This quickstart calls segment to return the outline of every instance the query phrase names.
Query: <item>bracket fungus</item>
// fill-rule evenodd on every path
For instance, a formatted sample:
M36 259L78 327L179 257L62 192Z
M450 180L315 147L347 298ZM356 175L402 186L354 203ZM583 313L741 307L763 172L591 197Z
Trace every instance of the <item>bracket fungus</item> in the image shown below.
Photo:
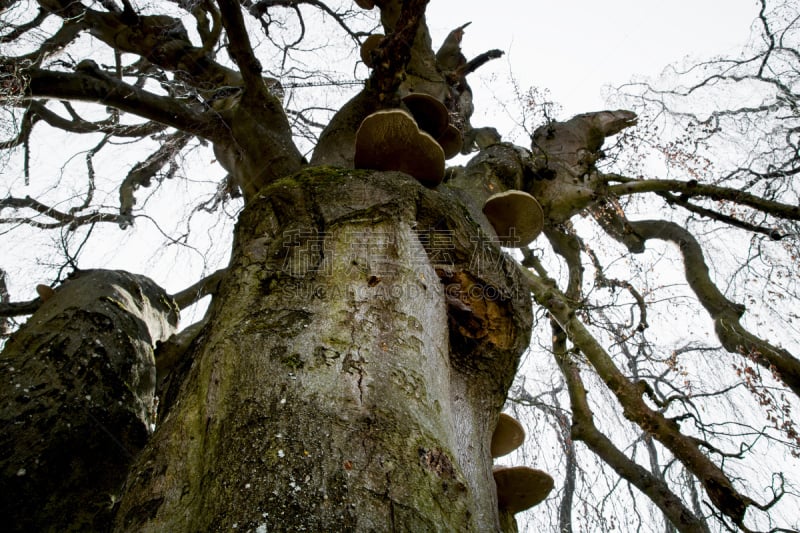
M37 284L35 289L40 298L44 302L50 299L55 293L54 289L47 285L41 284Z
M428 187L434 187L443 181L445 167L443 150L430 134L420 130L411 115L401 109L390 109L376 112L366 117L362 122L357 132L354 162L355 168L388 171L392 170L407 173Z
M447 109L443 103L433 96L423 93L412 93L405 96L402 100L413 116L421 130L425 131L435 138L437 138L443 134L447 127L449 122L449 115Z
M360 48L360 57L367 67L372 68L374 64L372 56L372 52L378 47L385 37L383 34L373 34L365 39Z
M463 143L461 132L458 128L452 125L448 125L444 132L437 138L437 141L443 149L446 159L450 159L460 153Z
M496 427L492 437L490 448L492 457L495 458L506 455L519 447L524 442L525 434L523 427L516 419L505 413L501 413Z
M515 467L495 467L493 474L497 487L498 505L501 511L515 514L531 508L544 500L554 487L554 480L550 475L543 471L521 466Z
M491 196L484 203L483 212L495 230L502 246L521 248L533 242L543 229L544 216L541 206L533 196L523 191L511 189Z
M423 93L412 93L405 96L402 100L413 116L420 129L430 134L444 150L446 159L450 159L460 152L463 142L460 130L449 123L449 113L445 105L434 96Z

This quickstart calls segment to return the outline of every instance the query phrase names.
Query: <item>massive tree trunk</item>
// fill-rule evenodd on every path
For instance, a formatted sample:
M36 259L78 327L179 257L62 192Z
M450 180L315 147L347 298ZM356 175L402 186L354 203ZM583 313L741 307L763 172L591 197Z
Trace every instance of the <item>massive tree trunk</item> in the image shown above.
M363 18L350 2L174 2L169 10L157 2L0 2L3 50L24 55L0 56L0 104L19 129L0 149L21 149L24 189L13 179L0 201L0 225L61 229L66 263L75 267L96 223L113 222L124 228L153 212L137 189L163 182L198 144L209 145L228 174L213 198L201 199L205 185L190 186L197 210L213 210L240 193L245 205L235 234L230 265L171 298L149 279L125 272L79 271L54 290L40 285L40 299L11 303L0 269L0 337L8 328L4 318L37 312L8 342L0 358L0 509L6 530L145 531L291 530L516 531L514 513L538 503L552 487L552 477L530 468L492 471L491 437L531 329L531 297L552 326L552 354L563 379L552 397L569 394L572 424L558 411L557 429L563 442L581 441L616 474L647 496L680 532L708 531L703 512L726 528L757 529L782 513L774 504L785 496L783 473L747 479L752 486L770 487L775 500L763 504L743 491L736 464L765 444L795 455L798 438L786 398L769 378L800 394L800 363L793 354L745 329L745 308L718 286L701 241L676 221L635 219L642 205L621 198L652 193L688 213L778 241L783 259L793 260L799 206L787 182L797 165L777 153L797 153L792 140L758 156L727 176L705 175L704 141L726 130L724 115L740 125L741 110L715 112L708 120L680 113L689 136L663 146L665 159L692 179L636 179L599 170L603 141L637 122L632 111L599 111L541 125L532 133L530 150L503 141L494 127L473 127L469 74L504 52L490 49L469 60L460 47L468 22L453 29L435 51L425 20L427 0L356 0L355 6L380 11ZM647 333L650 302L664 301L650 265L630 259L632 279L614 279L620 258L583 238L587 225L572 222L587 215L632 254L642 254L656 238L679 246L687 286L710 317L723 348L731 353L736 375L708 381L688 376L677 356L698 351L693 341L662 360L662 336ZM360 57L370 69L359 92L331 116L303 98L283 98L281 86L313 86L343 79L306 54L334 38L329 24L360 45ZM103 137L86 154L87 183L40 181L41 198L28 197L28 177L47 170L30 155L42 127ZM742 432L741 455L729 456L730 435L712 407L723 396L737 402L740 387L752 393L773 427ZM107 203L109 182L94 172L93 159L137 138L155 149L119 178L119 212ZM618 448L629 429L664 448L665 465L636 463L637 447ZM215 295L206 318L176 334L177 310L210 292ZM608 436L599 430L592 410L609 409L636 425ZM517 474L541 481L533 492L510 495L503 478ZM569 530L572 491L569 456L560 521ZM651 140L646 128L617 144L632 154ZM772 105L744 109L747 117L795 104L788 90ZM781 49L768 46L756 77L771 87L777 79L762 76ZM526 246L541 233L559 262ZM480 150L465 166L446 166L445 158ZM497 244L522 247L523 263L513 263ZM766 1L761 1L764 42L775 44L769 27ZM294 140L316 138L309 163ZM758 241L759 259L778 265L765 241ZM715 73L678 100L721 80ZM588 382L609 392L586 398ZM750 255L733 280L755 266ZM700 510L698 485L712 505ZM539 99L532 91L521 105L534 107ZM626 307L640 320L627 324Z
M424 0L381 3L382 19L391 36L365 90L335 116L319 141L311 162L342 167L312 167L288 177L302 165L283 114L265 88L244 37L232 40L231 51L243 73L242 96L232 102L235 112L220 110L206 134L247 201L235 234L231 262L216 294L204 326L174 365L177 342L166 343L156 361L160 370L159 409L157 428L130 468L124 486L108 482L109 510L97 522L113 517L113 529L122 531L323 530L491 531L501 529L490 451L491 436L531 330L531 297L512 261L505 256L480 209L488 191L483 181L495 160L453 179L451 184L428 190L407 174L352 170L355 129L374 110L399 106L401 96L420 91L437 95L441 101L456 98L438 69L424 21ZM227 33L236 35L243 28L237 5L220 1ZM465 128L471 111L451 106ZM513 161L510 182L521 186L521 176ZM114 324L133 338L136 332ZM44 424L38 436L46 442Z
M496 420L530 333L532 304L510 262L480 229L480 225L447 187L431 192L406 175L322 168L313 168L275 183L251 202L241 216L236 233L233 256L205 326L164 383L158 427L131 468L125 487L119 491L119 476L127 465L114 465L117 478L105 485L108 508L116 513L116 529L125 531L318 530L334 527L350 530L483 531L499 529L489 444ZM151 347L157 338L135 325L114 318L108 326L127 338L145 338ZM38 331L36 316L10 343L7 352ZM113 446L98 445L91 450L102 464ZM67 505L79 505L82 496L56 491ZM108 383L110 402L124 387L123 383ZM38 440L47 445L47 427L36 426ZM88 324L76 318L75 328L86 328ZM95 331L78 329L89 340Z

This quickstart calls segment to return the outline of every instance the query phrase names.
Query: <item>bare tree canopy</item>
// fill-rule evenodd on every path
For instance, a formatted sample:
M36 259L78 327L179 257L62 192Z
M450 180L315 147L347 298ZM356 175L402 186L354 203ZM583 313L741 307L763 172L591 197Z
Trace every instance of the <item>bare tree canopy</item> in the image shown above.
M427 0L168 0L0 0L0 247L0 398L0 512L13 531L322 531L784 531L800 530L800 436L794 412L800 405L800 278L800 17L795 1L759 0L751 40L740 55L670 66L658 80L633 81L613 93L614 108L558 118L535 88L504 105L521 117L539 116L525 147L508 142L494 124L475 124L470 78L505 52L493 48L467 58L461 45L478 26L458 20L442 43L432 42L426 19ZM203 318L178 328L178 315L201 301L210 302ZM157 284L171 270L183 284L171 293ZM139 272L96 268L115 261ZM10 288L24 283L37 291L20 295ZM511 461L499 458L525 442Z

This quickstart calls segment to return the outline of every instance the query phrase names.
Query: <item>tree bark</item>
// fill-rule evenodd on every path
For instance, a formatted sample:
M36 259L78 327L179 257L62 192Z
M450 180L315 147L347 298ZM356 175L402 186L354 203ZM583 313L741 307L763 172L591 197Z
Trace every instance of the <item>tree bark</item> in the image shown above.
M162 290L146 277L120 272L96 270L83 272L58 288L18 332L11 337L0 358L0 396L3 400L0 406L0 511L6 531L106 531L113 516L112 511L131 461L147 441L155 421L155 399L156 372L153 349L157 341L166 340L177 324L177 310Z
M493 244L447 188L432 192L404 174L322 168L310 168L261 192L244 211L237 227L233 258L215 300L207 327L197 337L165 396L165 418L130 473L115 525L119 531L313 530L491 531L499 528L489 444L494 427L531 329L531 303L509 259Z

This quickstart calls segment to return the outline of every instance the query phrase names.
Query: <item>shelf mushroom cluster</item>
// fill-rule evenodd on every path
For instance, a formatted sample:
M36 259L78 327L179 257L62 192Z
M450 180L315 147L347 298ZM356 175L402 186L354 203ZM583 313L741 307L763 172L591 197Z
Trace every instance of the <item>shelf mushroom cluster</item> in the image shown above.
M411 112L420 129L430 134L442 148L445 155L445 159L449 159L455 156L460 152L463 142L460 130L449 122L449 112L443 103L433 96L423 93L410 93L401 100Z
M367 116L362 122L356 134L354 168L388 171L401 171L412 176L425 186L435 187L443 180L445 172L445 160L458 155L462 142L461 132L448 121L449 115L444 105L434 97L423 93L411 93L402 100L409 112L397 108L378 111ZM524 247L533 242L543 229L544 215L541 206L533 196L521 190L511 189L492 194L484 201L483 212L497 233L501 245L507 247Z
M554 487L554 480L550 475L543 471L523 466L510 467L497 465L493 468L493 475L497 486L498 506L501 514L508 514L513 515L528 509L542 502ZM493 459L506 455L521 446L525 436L524 430L519 422L505 413L501 413L495 430L492 437L490 449Z
M461 132L449 123L449 115L444 104L434 97L423 93L412 93L403 98L403 102L410 112L400 109L380 110L366 117L362 122L356 134L354 165L358 168L388 171L393 170L408 173L427 187L434 187L443 181L445 169L445 160L458 154L462 144Z

